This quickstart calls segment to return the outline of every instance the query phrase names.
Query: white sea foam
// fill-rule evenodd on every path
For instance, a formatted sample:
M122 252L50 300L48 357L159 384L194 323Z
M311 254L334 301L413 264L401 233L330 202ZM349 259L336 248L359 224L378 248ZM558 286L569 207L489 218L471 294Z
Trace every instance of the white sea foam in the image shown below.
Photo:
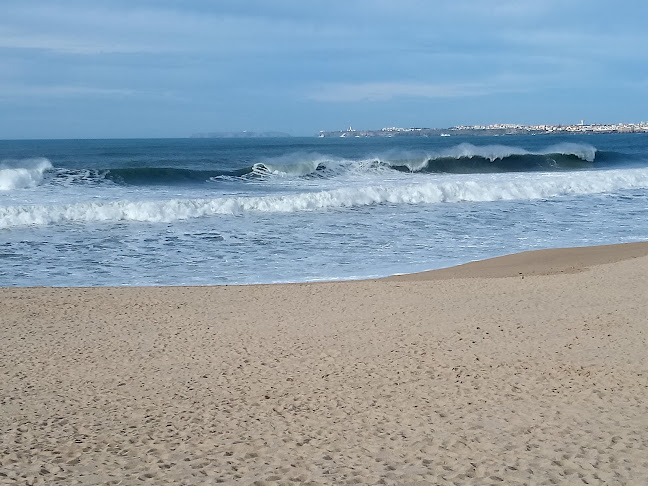
M430 155L429 160L435 160L443 158L469 158L480 157L494 161L498 159L502 159L514 155L525 155L531 153L526 150L518 147L502 145L492 145L478 146L468 143L463 143Z
M301 153L299 152L280 157L266 159L253 165L253 172L258 175L263 175L270 174L284 176L294 176L301 177L315 172L320 165L331 159L316 153Z
M0 190L5 191L33 187L39 185L43 180L46 171L52 169L52 165L50 161L44 158L30 158L32 159L12 160L6 160L0 161Z
M356 160L323 155L316 153L294 153L279 157L266 159L253 165L253 171L254 175L269 176L278 176L282 178L299 178L317 173L323 178L336 178L350 176L359 176L373 174L383 169L389 169L391 163L375 158Z
M595 158L597 150L593 145L565 142L559 144L553 145L544 150L539 152L535 152L536 154L545 155L556 154L573 155L587 162L593 162Z
M439 178L424 183L388 184L343 188L313 192L303 192L295 194L249 197L223 197L208 199L187 199L92 202L61 205L31 205L0 207L0 228L29 225L43 225L65 223L134 221L149 222L165 222L218 215L232 215L253 212L282 213L367 206L386 203L395 204L418 204L455 203L465 201L533 200L569 195L590 194L636 188L648 188L648 169L627 169L629 170L586 171L563 174L549 173L523 177Z

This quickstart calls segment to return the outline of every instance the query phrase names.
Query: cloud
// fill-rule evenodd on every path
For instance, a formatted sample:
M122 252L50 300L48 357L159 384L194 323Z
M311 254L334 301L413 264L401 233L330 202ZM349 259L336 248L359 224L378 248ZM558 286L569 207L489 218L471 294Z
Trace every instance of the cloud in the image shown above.
M371 101L384 101L401 97L428 98L458 98L480 96L497 93L519 91L524 89L496 82L480 83L446 83L442 84L415 82L366 82L364 83L334 83L323 86L308 95L308 99L324 102L348 102Z
M167 7L143 8L135 6L105 7L98 4L76 8L60 5L55 7L46 4L28 7L17 4L12 8L8 8L0 23L0 48L11 49L37 49L65 54L87 55L113 53L123 54L196 53L211 55L276 51L290 52L313 46L326 47L346 45L340 39L346 38L354 30L336 25L321 23L315 17L307 21L295 18L278 18L256 15L252 12L242 13L230 13L217 10L192 11L188 8L184 9Z
M421 0L352 0L345 2L305 2L301 0L191 0L91 0L3 0L0 21L0 100L5 113L10 105L30 105L35 124L49 112L68 102L109 112L118 105L131 116L105 121L108 130L117 125L142 130L133 120L146 116L157 119L166 108L180 114L175 122L182 133L184 120L194 120L198 126L218 118L222 131L249 126L249 119L270 129L280 121L287 130L309 122L317 108L317 117L357 117L371 121L378 111L393 123L414 123L415 117L437 117L439 125L447 122L448 113L431 113L425 100L452 100L458 117L483 110L490 117L527 117L532 110L571 117L575 102L587 107L596 98L603 107L615 104L610 89L621 87L637 96L631 108L640 114L647 70L645 18L648 14L648 2L631 1L611 3L600 0L533 0L455 0L448 2ZM335 102L351 102L343 111ZM522 94L511 104L509 94Z
M646 51L643 47L644 43L648 41L648 35L644 32L625 32L613 31L603 32L571 29L571 31L547 28L522 30L512 29L498 35L507 42L515 42L527 52L537 51L546 52L560 52L562 57L578 59L582 61L589 60L600 63L602 58L623 59L629 58L636 59L646 57Z
M134 90L128 89L67 85L51 85L49 86L0 86L0 92L3 98L26 97L24 96L35 97L77 97L90 96L121 97L132 96L137 94Z
M504 21L535 18L553 11L556 7L562 7L561 3L557 0L539 0L531 1L509 0L493 0L486 2L482 0L456 0L453 2L448 2L445 7L448 13L476 18L492 18Z
M0 32L0 48L11 49L38 49L57 52L65 54L79 54L88 55L106 53L139 53L150 52L148 53L160 52L159 48L133 43L123 43L106 40L96 39L83 39L64 35L41 33L11 32L6 31Z

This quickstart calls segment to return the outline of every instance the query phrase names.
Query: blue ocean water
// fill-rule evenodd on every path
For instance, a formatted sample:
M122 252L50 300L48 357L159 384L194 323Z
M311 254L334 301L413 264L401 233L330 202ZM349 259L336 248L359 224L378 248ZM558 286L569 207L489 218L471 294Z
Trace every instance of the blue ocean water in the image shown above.
M561 136L352 138L77 140L0 141L0 286L110 286L240 284L355 279L421 271L524 250L648 240L648 134L611 134Z

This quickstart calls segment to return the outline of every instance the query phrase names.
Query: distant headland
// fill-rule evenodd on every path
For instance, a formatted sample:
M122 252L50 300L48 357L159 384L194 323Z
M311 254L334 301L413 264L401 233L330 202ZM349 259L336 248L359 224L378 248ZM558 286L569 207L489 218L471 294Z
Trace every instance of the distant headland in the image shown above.
M557 134L568 133L648 133L648 122L608 124L587 124L582 121L578 124L570 125L553 125L549 124L535 125L511 124L474 125L466 126L462 125L448 128L410 128L388 127L377 130L357 130L350 127L346 130L330 131L320 131L318 136L322 138L327 137L384 137L407 136L470 136Z

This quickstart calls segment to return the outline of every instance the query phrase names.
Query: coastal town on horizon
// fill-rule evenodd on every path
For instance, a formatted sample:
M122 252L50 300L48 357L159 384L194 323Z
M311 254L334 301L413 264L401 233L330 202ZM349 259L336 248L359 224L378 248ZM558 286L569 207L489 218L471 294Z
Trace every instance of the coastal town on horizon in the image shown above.
M462 125L445 128L416 128L387 127L377 130L357 130L350 126L347 130L320 131L318 136L322 138L329 137L382 137L405 136L452 136L525 135L575 133L648 133L648 122L629 123L587 124L582 120L577 124L546 124L532 125L499 123L487 125Z
M453 136L484 136L517 135L566 134L598 134L621 133L648 133L648 122L596 123L586 123L582 120L576 124L543 124L531 125L507 123L497 123L486 125L459 125L447 128L399 127L394 126L377 129L356 129L351 126L344 130L321 130L315 135L320 138L329 138L333 137L344 138L415 136L427 137L434 136L448 137ZM241 130L241 131L193 133L190 138L285 138L294 136L286 132Z

